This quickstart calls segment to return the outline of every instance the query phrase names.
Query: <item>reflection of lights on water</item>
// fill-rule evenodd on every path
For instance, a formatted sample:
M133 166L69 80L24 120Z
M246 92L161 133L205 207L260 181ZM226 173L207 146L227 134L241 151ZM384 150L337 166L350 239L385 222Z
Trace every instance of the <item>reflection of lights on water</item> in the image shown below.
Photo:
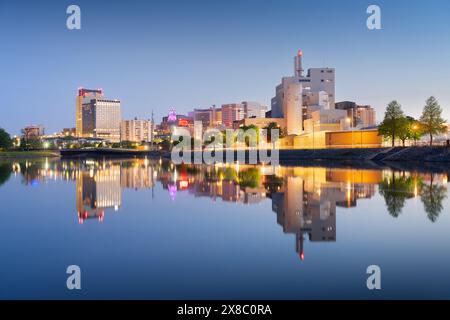
M114 207L114 211L118 211L119 208L118 205L115 205Z
M347 192L346 197L347 195L347 200L350 201L351 197L351 183L349 182L347 182Z
M177 190L177 186L174 184L168 186L169 195L172 201L175 201L176 197Z
M180 189L187 189L189 185L189 182L184 180L182 181L180 181Z

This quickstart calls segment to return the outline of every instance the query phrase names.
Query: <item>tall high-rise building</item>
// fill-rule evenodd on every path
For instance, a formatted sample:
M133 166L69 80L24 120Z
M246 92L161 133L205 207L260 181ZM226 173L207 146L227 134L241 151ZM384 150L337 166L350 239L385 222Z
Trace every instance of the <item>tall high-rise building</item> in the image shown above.
M91 98L85 98L82 105L82 119L81 136L86 137L92 137L101 138L113 142L120 142L121 108L121 104L119 100L113 100L97 97L93 97Z
M139 120L136 118L132 120L126 120L122 121L121 126L121 141L143 142L141 141L147 142L151 142L152 133L152 124L150 120Z
M76 136L79 137L86 137L83 133L83 103L87 102L94 98L102 98L103 94L102 89L89 89L79 88L78 90L78 94L76 98Z

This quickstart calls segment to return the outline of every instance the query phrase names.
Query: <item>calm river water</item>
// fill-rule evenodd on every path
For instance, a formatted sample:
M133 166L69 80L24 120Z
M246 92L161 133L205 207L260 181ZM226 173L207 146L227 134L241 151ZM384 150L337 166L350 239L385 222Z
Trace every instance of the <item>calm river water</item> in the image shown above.
M449 169L406 169L399 166L316 164L300 166L247 166L238 164L209 166L176 166L168 162L150 159L83 161L44 158L31 160L0 160L0 298L79 299L109 298L150 299L333 299L450 298L450 209L448 185ZM375 264L381 269L381 290L368 290L366 268ZM81 270L81 290L67 290L68 265L78 265Z

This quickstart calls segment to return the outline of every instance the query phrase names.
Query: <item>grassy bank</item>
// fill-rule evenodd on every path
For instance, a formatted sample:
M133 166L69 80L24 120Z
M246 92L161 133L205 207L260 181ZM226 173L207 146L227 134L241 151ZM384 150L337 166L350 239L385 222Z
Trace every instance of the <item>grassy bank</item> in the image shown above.
M40 151L0 151L0 159L3 158L29 158L50 157L59 157L59 153L60 152L56 151L47 150L49 151L42 150L38 150Z

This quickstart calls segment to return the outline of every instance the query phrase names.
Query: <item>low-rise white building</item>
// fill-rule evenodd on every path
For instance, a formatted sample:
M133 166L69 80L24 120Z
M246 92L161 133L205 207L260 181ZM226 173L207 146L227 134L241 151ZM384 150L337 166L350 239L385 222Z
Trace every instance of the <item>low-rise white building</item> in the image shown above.
M122 121L121 126L121 141L144 142L151 142L152 138L152 132L153 128L151 120L140 120L136 119L130 120L126 120Z

